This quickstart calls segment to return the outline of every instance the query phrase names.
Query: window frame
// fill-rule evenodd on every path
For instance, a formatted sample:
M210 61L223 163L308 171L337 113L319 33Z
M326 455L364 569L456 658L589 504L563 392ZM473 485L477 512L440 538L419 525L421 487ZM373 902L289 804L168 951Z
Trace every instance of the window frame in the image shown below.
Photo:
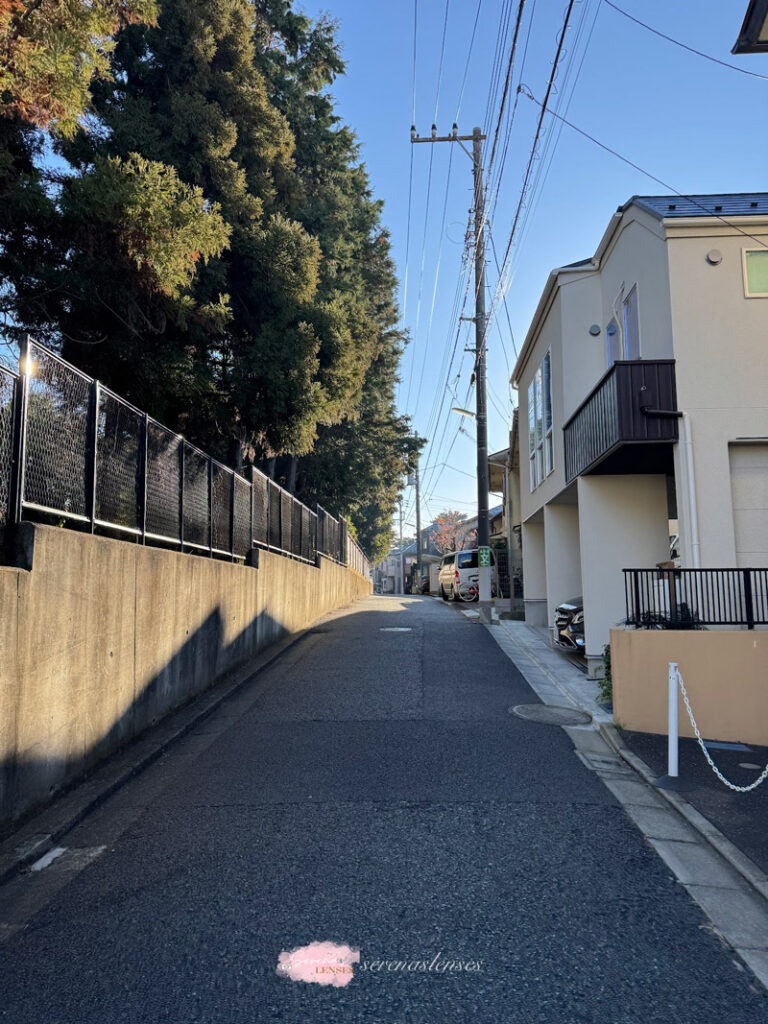
M548 348L541 362L537 368L528 386L529 485L531 494L554 470L554 449L551 348Z
M768 298L768 291L762 292L753 292L749 290L749 282L747 265L748 263L748 256L753 253L764 253L768 257L768 249L762 247L746 248L742 249L742 258L743 280L744 294L745 298Z

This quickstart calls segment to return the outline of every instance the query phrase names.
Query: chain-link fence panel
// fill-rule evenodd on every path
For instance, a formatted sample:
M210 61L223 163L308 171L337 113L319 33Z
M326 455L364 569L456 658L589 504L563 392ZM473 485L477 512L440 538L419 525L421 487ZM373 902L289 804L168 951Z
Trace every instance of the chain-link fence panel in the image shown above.
M302 553L302 527L301 504L292 497L291 502L292 540L292 552L296 557L301 557Z
M98 393L95 497L95 519L102 523L136 532L141 532L142 475L141 466L143 455L143 414L104 388L100 388Z
M307 561L312 560L313 556L311 548L311 515L310 511L307 507L302 505L301 508L301 520L302 524L301 533L301 557Z
M280 489L281 518L281 541L280 545L282 550L287 553L292 553L292 500L290 494Z
M235 472L234 477L234 493L233 526L234 539L233 552L237 557L244 558L252 547L251 526L251 488L249 483Z
M259 472L254 470L252 475L253 525L253 543L265 546L269 545L269 500L268 479Z
M182 437L150 419L147 424L146 511L146 527L147 535L178 542L181 536L181 455Z
M29 371L23 501L27 504L71 516L87 519L90 511L87 497L89 433L89 411L92 380L41 347L30 343L28 354Z
M0 366L0 543L3 542L5 528L11 516L10 504L11 496L11 475L13 463L13 451L15 412L16 376Z
M184 464L183 533L184 543L192 546L209 549L209 459L190 445L184 442Z
M268 482L269 502L269 546L277 550L281 549L281 491L279 487L271 481Z
M232 472L220 464L212 461L212 546L214 550L224 554L231 554L231 543L230 532L232 505Z

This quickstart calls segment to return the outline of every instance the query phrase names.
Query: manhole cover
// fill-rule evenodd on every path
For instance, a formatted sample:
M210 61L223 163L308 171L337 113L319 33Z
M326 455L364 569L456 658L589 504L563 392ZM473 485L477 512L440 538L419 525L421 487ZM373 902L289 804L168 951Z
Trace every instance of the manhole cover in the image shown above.
M569 725L581 725L590 723L592 719L589 714L572 708L539 704L523 704L512 707L510 711L524 719L540 723L564 726Z

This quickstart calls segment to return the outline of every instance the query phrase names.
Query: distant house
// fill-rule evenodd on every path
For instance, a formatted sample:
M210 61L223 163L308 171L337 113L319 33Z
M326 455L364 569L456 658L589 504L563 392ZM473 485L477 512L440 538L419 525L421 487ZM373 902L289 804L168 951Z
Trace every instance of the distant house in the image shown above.
M582 594L588 662L595 671L610 629L625 618L624 568L653 567L670 559L670 534L678 535L679 564L685 568L768 567L768 193L694 196L635 196L615 212L593 257L551 271L513 373L523 428L519 440L520 509L526 620L548 626L560 601Z

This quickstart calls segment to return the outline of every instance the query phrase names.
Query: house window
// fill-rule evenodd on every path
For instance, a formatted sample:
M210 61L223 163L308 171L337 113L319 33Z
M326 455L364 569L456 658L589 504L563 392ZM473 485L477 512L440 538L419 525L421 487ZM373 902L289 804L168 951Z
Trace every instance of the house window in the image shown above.
M529 472L530 490L533 491L554 468L552 401L551 370L551 357L548 351L529 386L528 391L529 455Z
M758 250L745 250L743 254L744 264L745 296L750 297L768 297L768 248Z

